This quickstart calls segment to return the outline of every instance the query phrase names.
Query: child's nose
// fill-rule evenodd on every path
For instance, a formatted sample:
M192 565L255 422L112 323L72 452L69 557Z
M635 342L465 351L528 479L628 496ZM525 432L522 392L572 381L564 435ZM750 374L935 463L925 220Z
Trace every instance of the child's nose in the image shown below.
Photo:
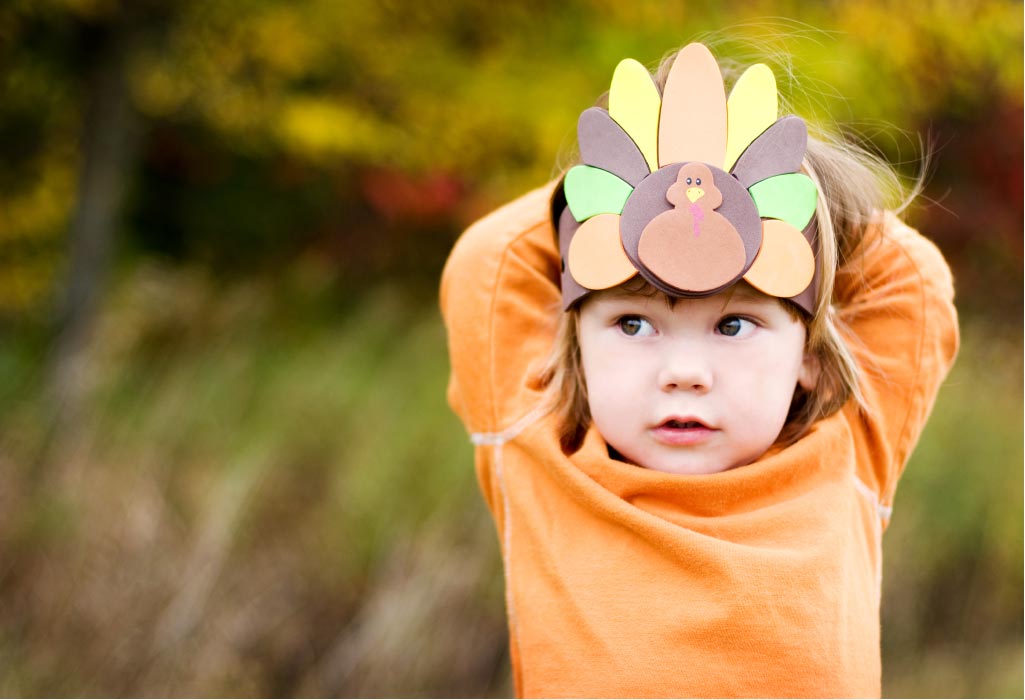
M712 368L703 354L691 349L683 352L673 352L666 357L660 369L658 379L660 388L665 391L683 390L688 391L706 392L711 388L713 380Z

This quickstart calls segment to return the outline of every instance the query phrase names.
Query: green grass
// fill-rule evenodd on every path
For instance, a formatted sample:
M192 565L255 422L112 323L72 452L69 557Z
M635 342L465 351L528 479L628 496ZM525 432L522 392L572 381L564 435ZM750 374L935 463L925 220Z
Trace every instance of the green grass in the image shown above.
M884 539L883 647L889 663L884 666L884 694L899 696L956 697L1020 697L1023 693L1022 658L1023 523L1022 382L1021 338L998 334L982 323L964 326L962 352L940 395L928 425L904 475L894 503L894 517Z

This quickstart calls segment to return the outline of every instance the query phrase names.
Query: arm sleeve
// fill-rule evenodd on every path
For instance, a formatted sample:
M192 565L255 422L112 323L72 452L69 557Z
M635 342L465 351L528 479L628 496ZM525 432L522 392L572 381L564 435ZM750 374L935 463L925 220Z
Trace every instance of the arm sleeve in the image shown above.
M470 433L502 432L542 402L543 394L536 377L549 353L561 309L558 282L560 264L549 213L549 201L553 187L549 185L526 195L472 225L458 240L443 270L440 298L442 313L448 334L448 344L452 370L448 390L448 401Z
M881 505L890 506L902 471L924 427L941 384L954 361L959 341L952 275L946 262L936 246L892 215L886 215L883 226L870 228L852 262L838 273L835 293L847 341L860 367L864 410L851 401L844 410L852 427L858 452L858 477L878 494Z

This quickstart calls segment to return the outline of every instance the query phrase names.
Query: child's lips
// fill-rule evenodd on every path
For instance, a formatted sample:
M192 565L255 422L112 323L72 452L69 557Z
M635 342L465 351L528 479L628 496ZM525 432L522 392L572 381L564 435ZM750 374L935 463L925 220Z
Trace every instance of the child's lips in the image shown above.
M695 417L688 416L686 417L672 417L663 421L651 429L652 436L660 443L674 446L699 444L709 439L718 430Z

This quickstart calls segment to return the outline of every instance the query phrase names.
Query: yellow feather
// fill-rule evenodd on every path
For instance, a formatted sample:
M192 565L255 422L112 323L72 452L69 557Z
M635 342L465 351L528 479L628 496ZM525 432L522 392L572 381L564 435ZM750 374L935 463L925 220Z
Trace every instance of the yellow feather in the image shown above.
M609 114L635 142L648 164L649 170L653 171L658 168L657 145L658 124L661 99L658 91L647 69L637 61L632 59L623 59L615 69L609 94Z
M727 142L724 169L728 172L749 144L777 120L778 100L775 80L772 72L765 64L755 64L744 72L736 83L727 102Z

